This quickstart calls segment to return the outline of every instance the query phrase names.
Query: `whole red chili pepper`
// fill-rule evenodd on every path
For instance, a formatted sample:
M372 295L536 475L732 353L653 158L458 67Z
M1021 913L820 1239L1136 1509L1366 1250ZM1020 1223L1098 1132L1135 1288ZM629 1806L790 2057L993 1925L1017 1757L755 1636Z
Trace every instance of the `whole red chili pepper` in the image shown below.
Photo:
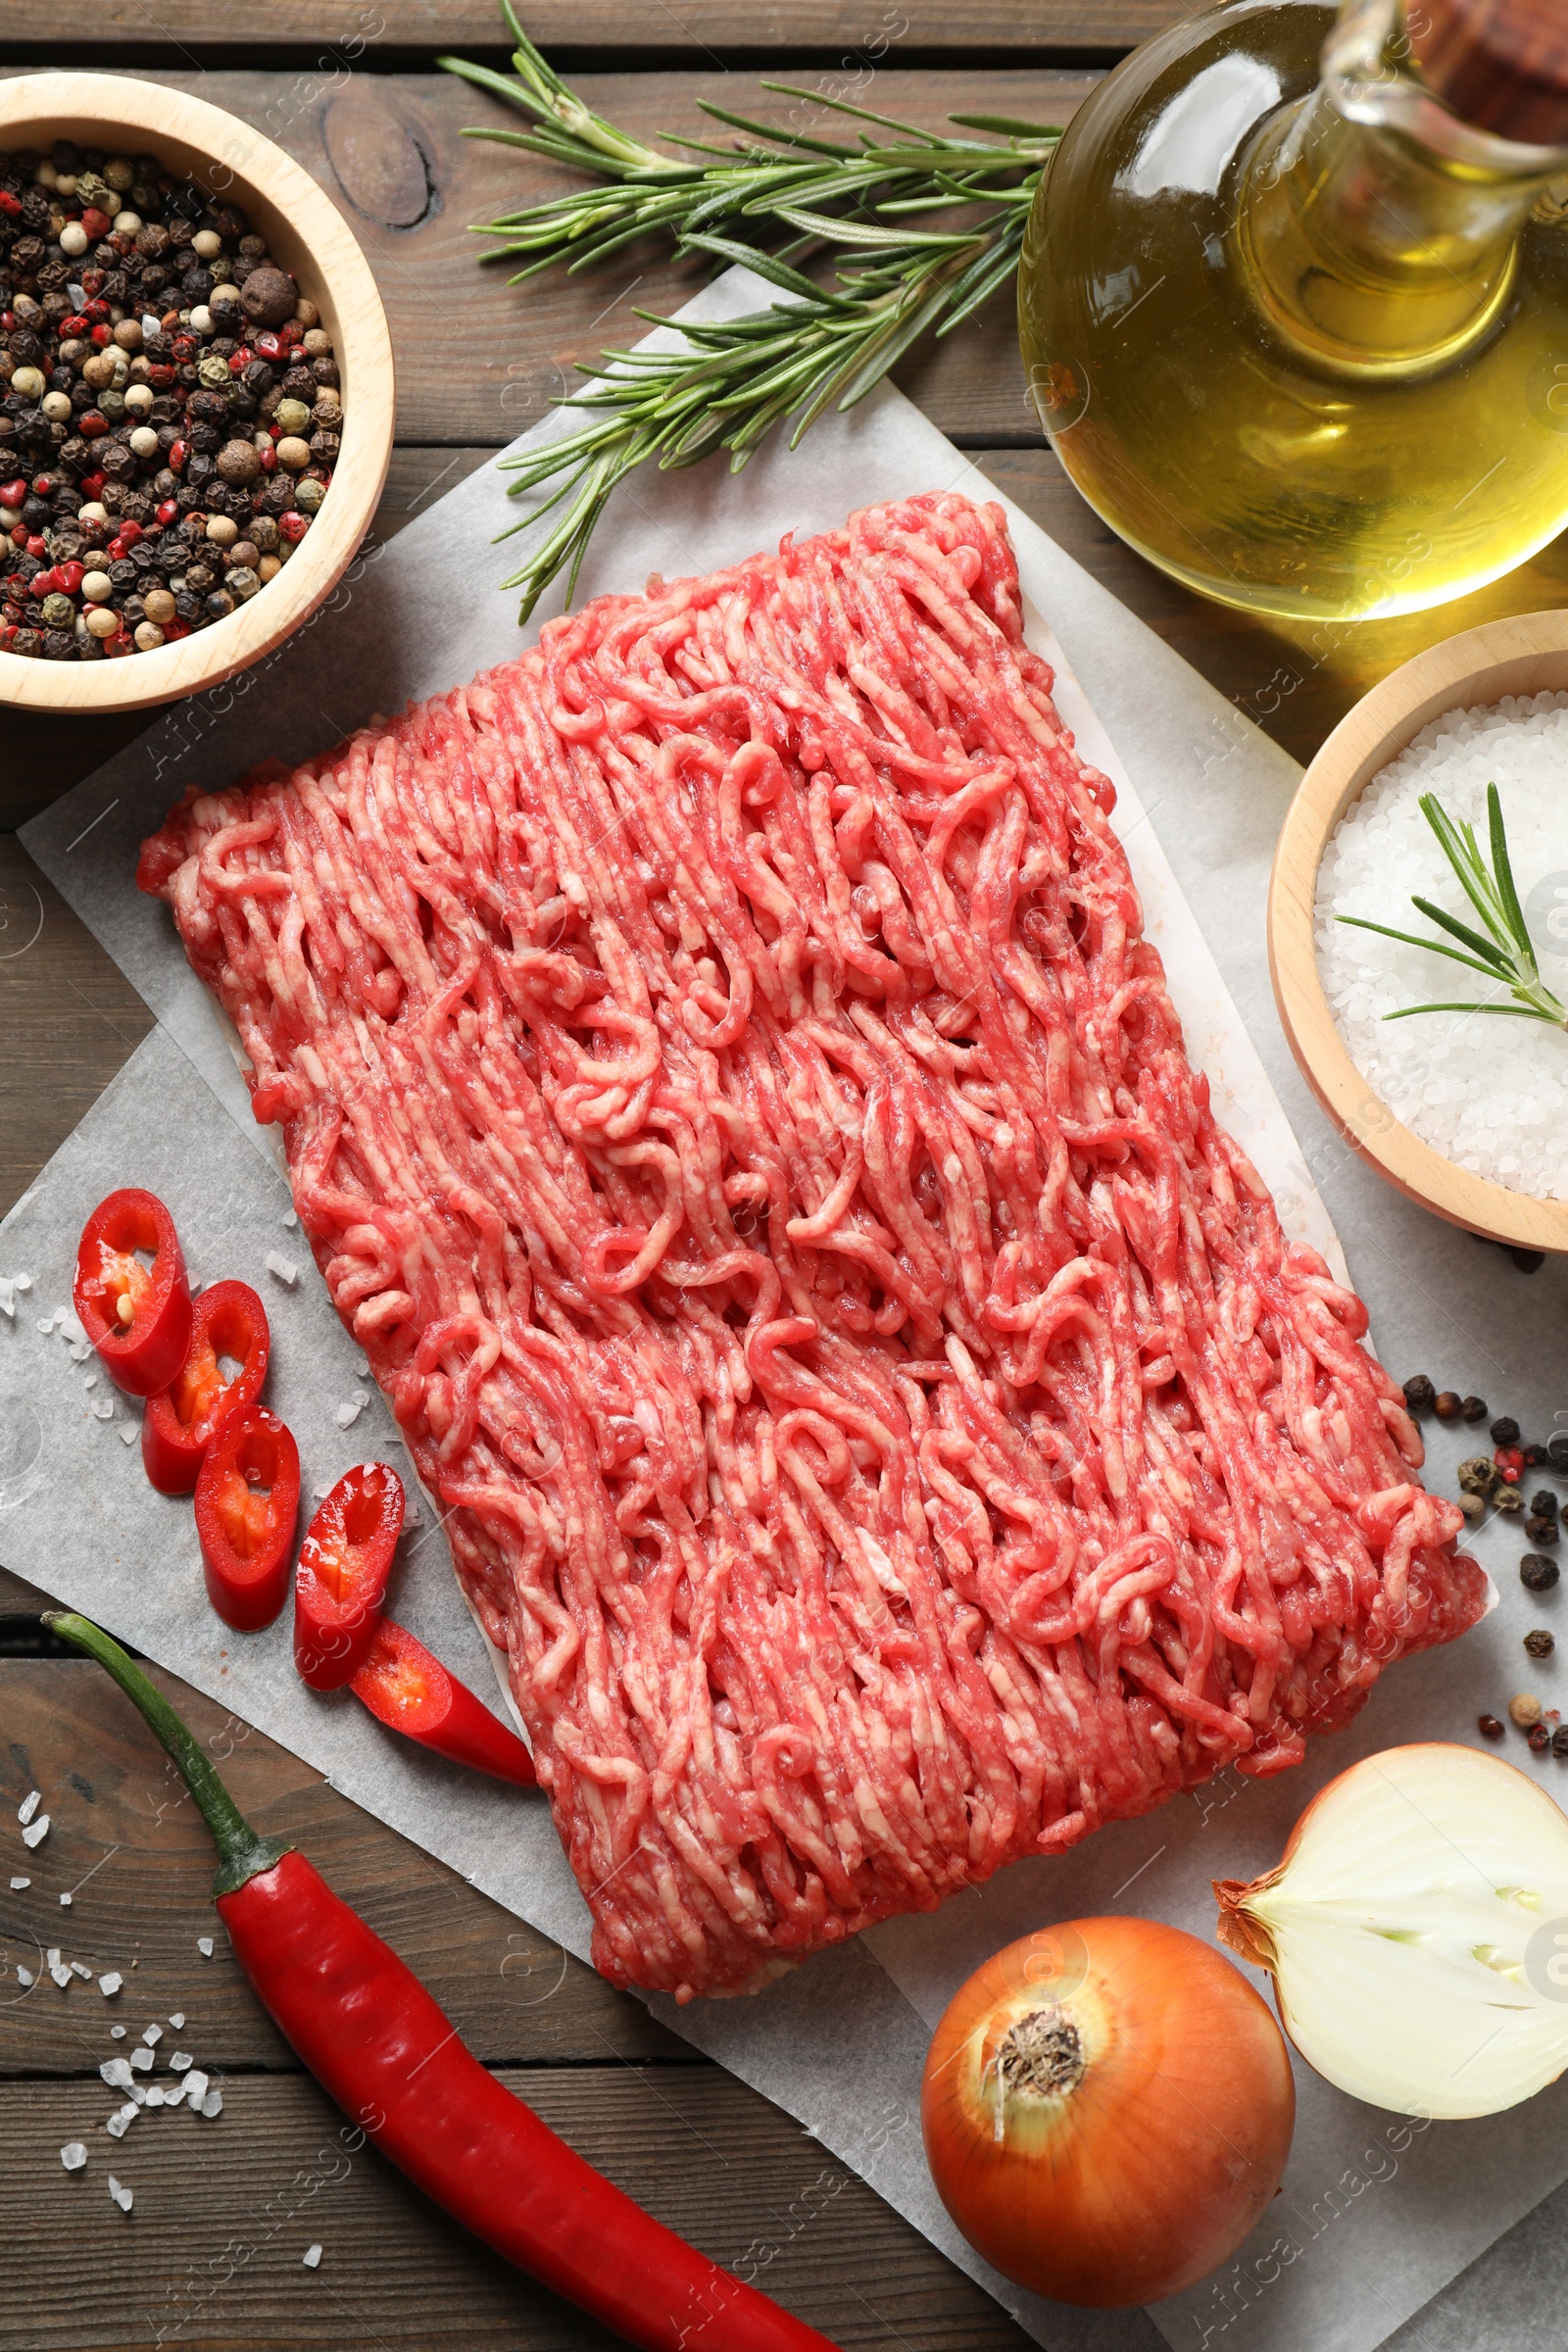
M381 1723L455 1762L520 1786L538 1785L528 1747L436 1659L409 1631L384 1616L374 1624L366 1659L352 1678L351 1689Z
M85 1224L78 1247L74 1296L75 1311L86 1334L117 1385L133 1396L148 1396L168 1387L186 1357L192 1326L192 1308L187 1277L172 1217L163 1202L150 1192L133 1188L114 1192L99 1203Z
M351 1469L334 1485L314 1515L301 1549L295 1573L294 1649L297 1669L308 1686L318 1690L336 1690L349 1683L364 1662L374 1636L404 1517L405 1492L397 1473L383 1462L369 1462Z
M210 1445L195 1486L195 1514L209 1596L222 1621L239 1631L257 1631L272 1622L285 1602L300 1491L298 1446L284 1423L264 1406L225 1418Z
M234 1805L208 1756L156 1688L107 1633L76 1614L50 1611L42 1622L99 1661L135 1704L183 1776L220 1855L213 1893L237 1958L260 2001L310 2071L376 2147L437 2203L502 2255L646 2352L834 2352L827 2339L690 2247L599 2175L477 2062L432 1996L297 1851L256 1834Z
M270 1327L263 1302L251 1287L235 1280L214 1284L195 1302L190 1345L183 1364L169 1388L148 1399L142 1425L142 1454L148 1478L157 1491L170 1495L192 1494L214 1435L230 1413L246 1413L259 1397L270 1361ZM220 1358L237 1360L239 1371L225 1383Z

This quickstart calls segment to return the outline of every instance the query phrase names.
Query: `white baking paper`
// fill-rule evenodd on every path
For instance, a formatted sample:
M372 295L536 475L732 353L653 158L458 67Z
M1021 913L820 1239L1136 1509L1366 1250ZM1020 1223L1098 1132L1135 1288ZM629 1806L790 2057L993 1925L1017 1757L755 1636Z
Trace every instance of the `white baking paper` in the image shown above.
M0 1231L0 1275L32 1271L35 1288L0 1325L0 1557L103 1622L332 1776L334 1785L574 1951L586 1952L588 1917L538 1798L482 1785L390 1740L351 1702L313 1695L292 1676L285 1631L221 1640L204 1602L188 1511L152 1495L115 1422L98 1422L66 1340L35 1328L67 1297L74 1240L86 1207L113 1184L147 1182L175 1208L200 1275L241 1274L274 1300L269 1250L298 1257L299 1287L275 1302L274 1400L300 1438L310 1486L370 1452L403 1458L378 1398L345 1437L334 1423L357 1358L299 1238L280 1226L288 1200L205 993L188 970L165 909L133 892L135 847L190 779L218 786L266 754L300 759L380 710L452 685L518 649L509 598L482 593L511 564L485 542L513 516L499 479L485 468L356 568L324 612L267 663L174 712L25 829L24 843L138 987L162 1023ZM935 1915L892 1922L750 2001L652 2005L672 2027L790 2111L1057 2352L1123 2352L1157 2343L1239 2352L1369 2352L1568 2173L1561 2089L1509 2118L1418 2130L1353 2105L1299 2069L1300 2119L1283 2197L1226 2273L1150 2316L1078 2314L1019 2293L970 2254L936 2200L919 2147L917 2080L930 2026L969 1968L1007 1939L1054 1920L1107 1910L1145 1913L1210 1934L1209 1880L1266 1868L1311 1790L1360 1754L1410 1737L1475 1739L1475 1716L1525 1680L1520 1633L1543 1614L1511 1574L1519 1540L1494 1527L1475 1546L1500 1576L1503 1605L1460 1645L1386 1677L1356 1728L1322 1744L1304 1768L1261 1786L1233 1775L1056 1860L1021 1863ZM1388 1191L1330 1135L1295 1072L1273 1017L1262 937L1266 863L1296 768L1019 513L1009 510L1026 592L1071 661L1058 694L1085 753L1118 779L1124 836L1196 1057L1208 1068L1218 1107L1274 1186L1291 1226L1335 1254L1325 1192L1389 1362L1490 1396L1540 1434L1568 1419L1568 1383L1552 1383L1568 1285L1556 1266L1528 1277L1501 1252L1439 1225ZM766 450L737 481L714 468L624 484L585 564L581 595L719 565L883 497L950 487L991 494L972 465L892 390L816 427L803 454ZM473 1681L485 1664L426 1504L425 1526L403 1544L398 1613ZM701 298L704 310L749 308L764 294L735 273ZM1475 1444L1439 1432L1437 1476ZM1559 1668L1529 1666L1529 1681L1553 1705Z

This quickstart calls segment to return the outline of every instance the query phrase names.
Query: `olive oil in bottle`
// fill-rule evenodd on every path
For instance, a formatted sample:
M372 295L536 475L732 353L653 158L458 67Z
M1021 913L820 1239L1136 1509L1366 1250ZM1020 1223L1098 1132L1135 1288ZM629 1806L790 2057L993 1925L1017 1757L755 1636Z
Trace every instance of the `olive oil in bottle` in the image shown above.
M1274 613L1351 620L1410 612L1463 595L1520 564L1568 524L1568 147L1525 143L1460 119L1415 66L1397 0L1352 0L1339 15L1316 0L1231 0L1151 41L1108 76L1071 123L1037 197L1019 274L1020 329L1033 399L1066 470L1101 515L1135 548L1193 588L1229 604ZM1528 118L1568 137L1568 108Z

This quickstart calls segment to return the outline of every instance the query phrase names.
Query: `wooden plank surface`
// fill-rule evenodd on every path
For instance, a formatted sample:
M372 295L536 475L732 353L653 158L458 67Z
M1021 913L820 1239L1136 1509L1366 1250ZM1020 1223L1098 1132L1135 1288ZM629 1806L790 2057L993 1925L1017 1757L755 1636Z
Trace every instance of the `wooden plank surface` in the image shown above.
M532 38L550 53L620 52L746 57L790 51L807 57L828 50L878 61L891 52L1011 53L1120 52L1192 11L1177 0L970 0L960 9L926 0L516 0L517 15ZM110 61L116 48L172 45L203 64L234 46L280 48L332 55L363 65L383 51L500 50L511 46L496 0L238 0L238 5L215 6L213 0L159 0L155 10L135 0L7 0L7 38L55 49L82 42Z

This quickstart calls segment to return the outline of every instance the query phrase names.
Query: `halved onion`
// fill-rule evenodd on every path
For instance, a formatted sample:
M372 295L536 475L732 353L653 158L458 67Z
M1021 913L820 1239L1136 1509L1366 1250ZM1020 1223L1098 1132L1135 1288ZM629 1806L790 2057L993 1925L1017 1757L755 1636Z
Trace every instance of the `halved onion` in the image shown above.
M1102 2308L1147 2303L1193 2283L1226 2260L1274 2197L1290 2147L1296 2103L1288 2051L1266 2004L1225 1957L1182 1931L1135 1918L1104 1917L1068 1922L1006 1947L966 1982L937 2027L922 2079L922 2130L934 2181L950 2214L976 2251L1016 2282L1063 2302Z
M1273 1973L1280 2014L1293 2042L1318 2073L1358 2099L1400 2113L1453 2119L1496 2113L1533 2095L1568 2067L1568 1821L1550 1796L1511 1764L1457 1744L1431 1742L1386 1750L1351 1767L1325 1788L1298 1821L1279 1866L1253 1883L1216 1882L1222 1942Z

